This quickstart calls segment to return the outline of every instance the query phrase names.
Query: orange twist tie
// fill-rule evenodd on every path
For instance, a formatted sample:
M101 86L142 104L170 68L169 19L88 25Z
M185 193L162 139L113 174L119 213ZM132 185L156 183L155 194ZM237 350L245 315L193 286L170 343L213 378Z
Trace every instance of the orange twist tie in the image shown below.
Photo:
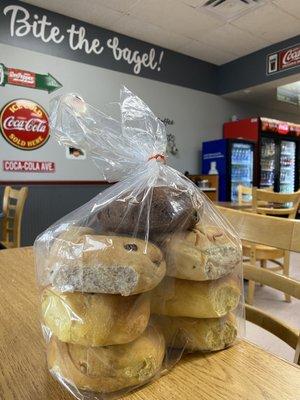
M149 161L153 159L157 160L155 161L164 162L162 163L166 164L166 159L165 155L161 154L158 154L154 155L148 158L148 162Z

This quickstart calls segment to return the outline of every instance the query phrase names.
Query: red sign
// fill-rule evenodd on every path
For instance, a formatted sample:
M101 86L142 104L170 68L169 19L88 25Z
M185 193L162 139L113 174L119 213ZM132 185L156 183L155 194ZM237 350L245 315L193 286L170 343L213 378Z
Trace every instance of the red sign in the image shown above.
M37 103L30 100L22 99L16 99L5 105L1 112L0 119L0 126L1 132L6 141L15 147L24 150L34 150L44 145L49 138L50 133L48 116L45 110Z
M269 54L267 57L267 73L268 75L299 66L300 66L300 43L292 47L283 49L275 53Z
M288 124L284 123L279 123L278 126L277 131L278 129L278 133L283 134L288 134L289 130L289 128Z
M22 172L49 173L54 173L55 171L55 164L54 162L42 161L28 161L8 160L4 160L3 163L3 171L8 172Z
M262 117L261 118L261 127L262 131L278 133L279 134L287 135L287 134L295 136L300 136L300 124L296 124L288 122L285 122L273 119Z
M8 77L7 79L9 84L28 87L33 88L35 88L36 84L36 80L35 73L27 71L19 70L21 69L8 68Z
M279 52L279 68L281 69L285 69L300 65L300 46L296 46L287 50L283 50Z

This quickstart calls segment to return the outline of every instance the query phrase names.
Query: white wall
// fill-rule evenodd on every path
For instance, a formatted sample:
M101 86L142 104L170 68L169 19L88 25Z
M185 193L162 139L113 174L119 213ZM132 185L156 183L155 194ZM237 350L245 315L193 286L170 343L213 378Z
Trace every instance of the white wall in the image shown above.
M169 130L176 135L176 143L179 150L178 155L169 157L169 164L181 171L187 170L191 173L196 173L200 171L200 159L201 143L206 140L221 138L222 134L222 126L233 114L240 118L251 116L262 115L282 119L295 120L295 115L281 115L277 112L273 112L242 103L237 103L221 97L193 90L129 75L30 51L0 44L0 61L8 67L18 68L40 73L50 73L63 84L63 88L51 95L44 91L11 86L0 87L0 109L10 100L23 97L36 101L49 110L49 101L52 96L69 92L77 92L91 104L102 109L107 103L118 101L120 85L124 84L141 97L153 110L161 118L168 118L176 122ZM34 159L39 160L56 161L57 174L48 175L5 173L0 168L0 180L21 180L25 178L29 180L44 180L48 178L55 180L63 179L70 180L96 180L101 179L101 174L90 161L74 161L66 160L64 149L57 145L53 136L42 148L29 152L16 149L9 145L0 134L1 159L30 160Z

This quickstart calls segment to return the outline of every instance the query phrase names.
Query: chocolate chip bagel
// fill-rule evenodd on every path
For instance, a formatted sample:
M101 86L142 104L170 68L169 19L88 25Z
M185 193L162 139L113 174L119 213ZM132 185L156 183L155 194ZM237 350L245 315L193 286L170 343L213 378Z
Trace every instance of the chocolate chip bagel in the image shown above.
M191 195L187 190L166 186L156 186L138 194L136 197L132 194L117 199L111 202L100 210L98 214L99 226L100 232L110 232L126 234L140 234L149 231L150 235L161 233L173 232L193 228L198 221L201 215L203 203L200 196L193 200Z
M132 342L125 344L101 347L88 347L60 342L53 336L48 347L48 363L51 373L60 380L64 380L79 390L83 390L101 393L108 393L117 391L129 387L142 385L152 378L160 369L163 361L165 350L165 343L164 338L158 327L149 326L141 336Z
M86 293L97 293L120 294L126 296L149 291L159 284L166 272L166 266L161 250L153 244L140 239L122 236L96 235L86 234L66 239L64 233L63 236L56 238L50 251L48 263L49 267L47 283L62 292L71 292L78 291Z

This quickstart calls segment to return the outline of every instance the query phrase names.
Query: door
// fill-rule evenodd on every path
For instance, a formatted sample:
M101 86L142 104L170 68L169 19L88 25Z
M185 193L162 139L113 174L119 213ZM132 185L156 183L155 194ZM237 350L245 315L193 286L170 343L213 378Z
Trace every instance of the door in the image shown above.
M275 139L262 137L261 139L260 154L260 176L259 187L263 189L270 188L274 189L275 184L276 152L276 144Z
M213 169L219 176L219 201L226 201L228 200L227 196L228 176L227 172L229 168L227 164L227 141L223 139L205 142L204 142L202 146L202 174L210 174Z
M232 142L231 147L230 159L231 171L231 192L230 196L232 201L234 202L238 200L238 195L237 188L239 184L249 187L253 187L253 166L254 148L254 144L250 143L236 142Z
M295 178L296 156L296 143L293 141L288 141L282 140L280 144L280 169L279 188L280 192L287 193L293 193L295 188Z

